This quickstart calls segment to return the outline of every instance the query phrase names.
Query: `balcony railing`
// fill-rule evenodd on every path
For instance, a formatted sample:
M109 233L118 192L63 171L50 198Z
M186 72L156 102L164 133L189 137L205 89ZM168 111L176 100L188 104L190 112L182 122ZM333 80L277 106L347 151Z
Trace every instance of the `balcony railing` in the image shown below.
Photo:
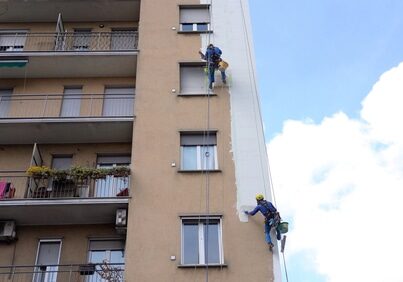
M24 175L24 172L0 172L0 200L27 199L39 199L62 198L84 199L93 198L112 198L125 197L129 196L130 182L130 176L118 177L109 175L104 178L98 179L87 178L78 180L72 179L57 180L53 178L35 178Z
M13 52L78 52L133 51L137 50L138 42L138 33L135 31L115 31L113 32L76 32L54 33L29 33L24 32L8 33L0 33L0 53Z
M125 265L121 263L101 263L99 264L88 264L84 265L76 264L64 265L60 264L54 265L24 265L0 266L0 282L7 282L11 281L16 282L54 282L58 281L69 282L124 282L124 269Z
M86 117L129 117L134 115L134 93L130 94L42 94L24 94L4 95L0 96L0 119L5 118L63 118Z

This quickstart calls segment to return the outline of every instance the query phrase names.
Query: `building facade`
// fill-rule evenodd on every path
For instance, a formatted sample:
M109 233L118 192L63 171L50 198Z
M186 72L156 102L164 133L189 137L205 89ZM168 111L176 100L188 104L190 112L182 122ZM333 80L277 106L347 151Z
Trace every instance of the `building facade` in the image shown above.
M281 281L277 247L271 253L264 241L262 218L246 219L242 212L253 207L255 194L262 193L271 200L271 190L256 83L254 59L247 0L198 1L192 0L22 1L12 0L0 4L0 281ZM223 49L223 59L229 63L227 83L222 83L218 71L213 89L209 90L205 70L206 64L197 53L211 43Z

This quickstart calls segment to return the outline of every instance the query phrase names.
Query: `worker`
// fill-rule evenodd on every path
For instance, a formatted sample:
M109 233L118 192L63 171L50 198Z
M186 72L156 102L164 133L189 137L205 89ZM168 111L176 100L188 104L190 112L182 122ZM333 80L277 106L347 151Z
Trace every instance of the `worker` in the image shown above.
M265 237L266 241L271 251L274 245L272 242L270 235L271 228L276 228L277 240L281 240L281 235L280 231L278 227L281 220L280 216L276 209L271 202L264 200L264 196L261 194L256 195L257 206L251 211L243 211L247 215L254 216L259 210L265 218Z
M226 85L226 77L225 70L227 66L228 68L228 64L221 59L222 52L219 48L214 46L213 44L209 44L206 50L206 51L204 55L200 50L199 53L202 59L207 61L207 67L209 83L209 89L212 89L215 78L214 76L215 70L219 69L221 73L222 82Z

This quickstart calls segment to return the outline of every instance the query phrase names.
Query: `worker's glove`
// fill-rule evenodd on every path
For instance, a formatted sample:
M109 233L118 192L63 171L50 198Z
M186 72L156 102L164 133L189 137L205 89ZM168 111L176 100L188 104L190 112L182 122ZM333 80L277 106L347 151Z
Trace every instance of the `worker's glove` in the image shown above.
M245 214L248 215L249 215L249 212L248 211L244 211Z

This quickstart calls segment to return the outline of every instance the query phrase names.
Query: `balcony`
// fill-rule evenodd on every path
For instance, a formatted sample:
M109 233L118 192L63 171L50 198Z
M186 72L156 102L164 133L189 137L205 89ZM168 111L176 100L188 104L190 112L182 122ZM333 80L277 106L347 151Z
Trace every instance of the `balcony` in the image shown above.
M37 265L20 265L0 266L0 281L26 282L27 281L44 281L48 282L53 281L78 282L98 282L105 281L124 282L124 271L125 265L121 263L108 263L89 264L85 265L75 264Z
M49 225L72 224L96 224L115 223L116 209L127 208L130 188L130 176L126 175L120 177L109 175L102 178L96 179L88 177L84 179L79 179L66 177L62 179L54 177L35 178L27 175L22 171L0 171L0 220L14 220L20 225Z
M6 2L0 2L1 20L3 23L24 22L50 22L56 20L55 16L62 11L63 17L66 21L75 22L80 22L89 21L93 22L120 21L138 21L140 12L140 0L106 0L102 1L98 0L77 1L31 1L9 0Z
M0 76L3 78L40 78L63 77L122 77L135 76L136 72L138 37L138 33L134 31L88 32L31 33L19 31L21 32L6 32L0 33Z
M0 96L0 140L0 144L32 144L36 142L41 144L60 143L98 143L121 142L131 142L134 116L134 93L126 94L17 94Z

